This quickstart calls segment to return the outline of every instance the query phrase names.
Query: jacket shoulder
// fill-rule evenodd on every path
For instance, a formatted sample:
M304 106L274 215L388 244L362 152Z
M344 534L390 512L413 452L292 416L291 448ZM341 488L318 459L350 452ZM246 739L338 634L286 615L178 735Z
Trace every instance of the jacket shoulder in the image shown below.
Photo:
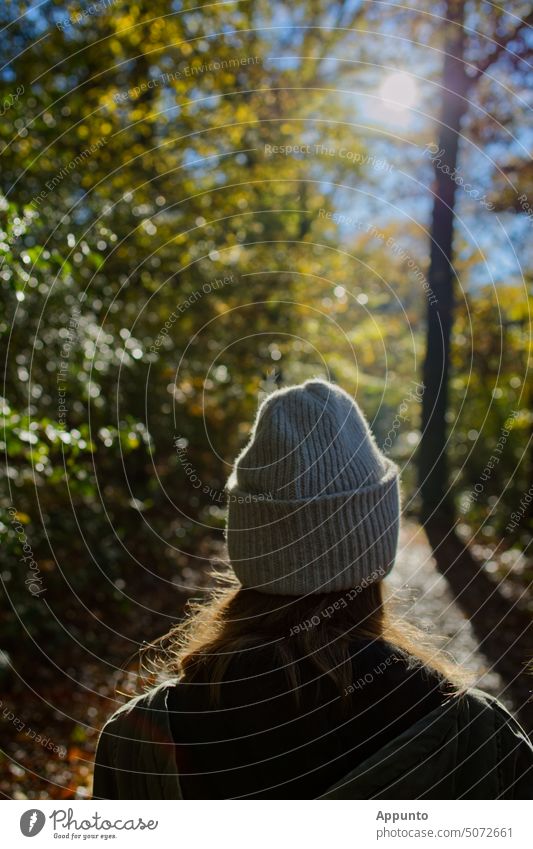
M417 798L460 799L527 798L533 796L533 747L517 721L497 699L477 689L470 689L449 699L357 767L329 790L324 797L362 799L369 798L412 799Z
M468 708L462 728L462 735L468 742L468 748L471 752L470 761L479 760L484 766L486 781L491 778L496 789L493 798L510 799L528 799L533 797L533 746L527 734L518 721L498 699L482 691L474 689L467 693ZM471 772L467 767L466 772Z
M166 711L166 692L173 682L166 682L151 689L145 693L132 698L117 709L107 720L102 729L102 733L112 733L126 727L133 720L144 714L145 715L156 713L163 715Z
M103 726L96 749L93 791L93 798L179 798L179 793L174 756L174 745L168 717L167 704L168 687L174 686L175 682L170 681L132 699L117 709Z
M481 713L486 710L490 712L497 728L501 729L506 728L513 733L524 739L525 742L533 749L531 742L527 734L518 721L508 709L495 697L477 688L471 688L466 692L465 696L468 700L470 708L477 713Z

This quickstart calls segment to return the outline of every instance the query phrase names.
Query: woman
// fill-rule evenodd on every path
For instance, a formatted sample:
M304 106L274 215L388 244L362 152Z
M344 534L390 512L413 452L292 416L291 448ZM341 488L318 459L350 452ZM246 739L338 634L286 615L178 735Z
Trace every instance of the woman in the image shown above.
M466 687L465 674L430 645L426 636L392 613L382 582L395 563L400 511L398 469L377 447L362 412L348 394L328 382L314 380L273 393L261 404L249 443L237 459L228 483L227 546L234 582L167 636L166 682L119 709L107 723L98 741L93 794L97 798L352 798L530 798L533 790L533 748L519 725L496 699Z

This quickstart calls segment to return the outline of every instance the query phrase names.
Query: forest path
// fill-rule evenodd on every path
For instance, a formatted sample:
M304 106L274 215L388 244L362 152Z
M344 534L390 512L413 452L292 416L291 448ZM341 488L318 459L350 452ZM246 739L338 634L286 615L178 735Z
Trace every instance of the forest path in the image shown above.
M457 603L446 579L437 569L428 540L421 526L413 521L407 520L402 523L398 558L389 580L407 606L408 616L433 634L444 639L441 647L475 675L473 684L502 700L508 707L512 707L512 702L501 675L494 671L490 660L481 652L471 624Z

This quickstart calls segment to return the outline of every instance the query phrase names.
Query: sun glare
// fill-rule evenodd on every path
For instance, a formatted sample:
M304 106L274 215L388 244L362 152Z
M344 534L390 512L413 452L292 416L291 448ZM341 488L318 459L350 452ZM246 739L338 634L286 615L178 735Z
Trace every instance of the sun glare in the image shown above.
M407 73L403 72L394 72L385 77L379 89L379 94L384 102L385 106L396 111L403 112L410 109L415 104L418 95L418 91L416 83L413 77Z

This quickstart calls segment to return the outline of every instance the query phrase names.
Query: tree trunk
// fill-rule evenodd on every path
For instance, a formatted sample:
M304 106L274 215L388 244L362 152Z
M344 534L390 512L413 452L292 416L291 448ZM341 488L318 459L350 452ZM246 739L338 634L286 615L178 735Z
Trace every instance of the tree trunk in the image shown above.
M528 731L533 729L533 709L529 700L530 677L524 673L533 648L533 639L530 616L505 596L486 574L456 532L456 519L449 487L446 443L450 342L453 314L454 274L452 262L456 184L453 177L457 164L458 146L462 120L468 108L467 94L475 79L466 75L463 62L465 38L463 26L464 16L464 0L448 0L446 14L448 31L445 42L438 149L432 156L435 169L434 200L430 234L431 244L428 277L427 342L423 373L422 433L418 456L419 487L422 501L421 516L438 568L447 579L459 604L470 621L482 649L506 682L506 686Z
M422 522L440 513L449 522L454 516L448 488L448 470L446 446L446 416L448 397L450 338L453 315L454 276L452 258L456 185L452 177L457 164L458 146L461 122L468 105L466 97L468 84L463 62L465 36L463 27L464 15L464 0L448 0L446 13L447 29L442 85L438 151L432 155L435 170L434 199L430 235L430 261L428 275L427 342L423 373L425 389L422 404L422 431L418 457L419 484L422 501Z

